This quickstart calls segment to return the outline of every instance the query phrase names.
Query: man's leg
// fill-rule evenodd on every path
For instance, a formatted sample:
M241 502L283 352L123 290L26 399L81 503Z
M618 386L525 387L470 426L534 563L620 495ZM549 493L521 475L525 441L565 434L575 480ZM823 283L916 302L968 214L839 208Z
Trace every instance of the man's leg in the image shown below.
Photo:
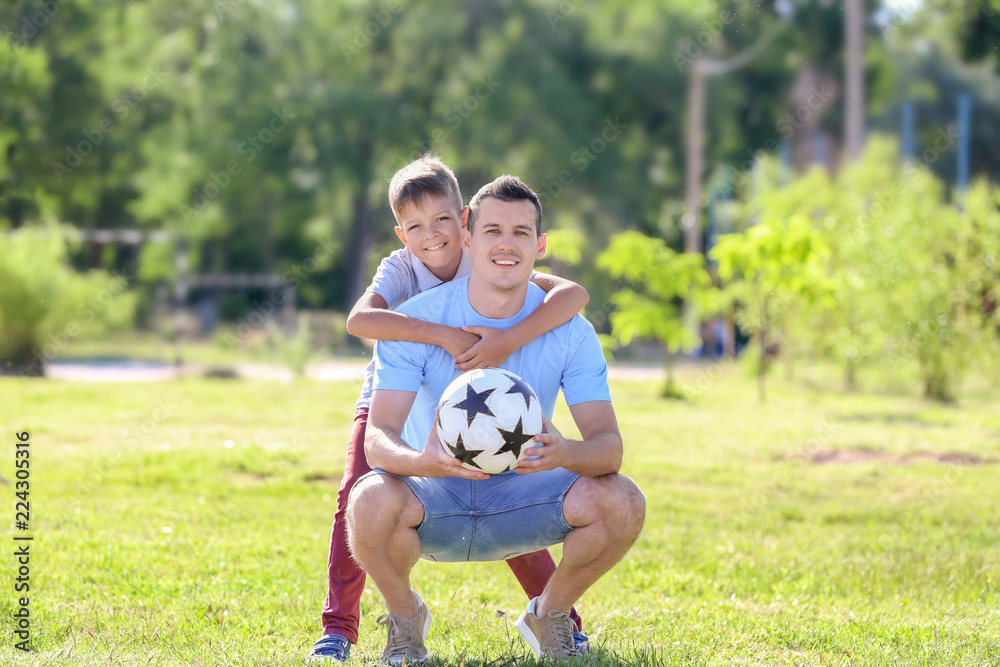
M353 555L376 584L382 594L390 615L406 618L418 613L417 603L411 591L409 573L421 556L421 543L416 529L423 519L423 506L404 481L392 476L378 474L367 476L356 485L351 497L347 512L349 541Z
M544 618L551 610L569 610L588 588L607 572L625 555L640 533L645 517L645 498L633 481L623 475L614 474L597 477L581 477L569 488L564 501L563 510L566 521L575 528L566 536L563 547L563 558L536 604L535 615Z
M323 635L339 634L345 637L352 643L357 643L360 611L360 600L365 586L365 573L350 554L347 539L346 513L349 495L356 481L370 470L364 452L364 444L368 410L362 407L356 414L349 442L346 466L337 497L337 507L332 529L328 563L328 593L322 611Z
M541 595L547 583L556 569L555 561L547 549L543 549L539 551L514 558L505 561L522 587L529 600ZM569 614L574 623L577 632L582 632L582 620L575 608L571 608Z

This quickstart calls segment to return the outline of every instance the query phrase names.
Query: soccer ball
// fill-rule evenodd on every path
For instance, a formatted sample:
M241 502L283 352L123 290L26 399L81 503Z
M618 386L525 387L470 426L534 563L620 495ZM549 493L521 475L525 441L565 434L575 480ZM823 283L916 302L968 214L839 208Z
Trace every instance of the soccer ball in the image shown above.
M514 469L530 447L535 446L531 438L542 430L542 415L540 402L534 392L522 378L508 371L491 368L469 371L456 378L445 390L440 400L436 426L439 439L446 452L462 461L463 466L469 469L495 474Z

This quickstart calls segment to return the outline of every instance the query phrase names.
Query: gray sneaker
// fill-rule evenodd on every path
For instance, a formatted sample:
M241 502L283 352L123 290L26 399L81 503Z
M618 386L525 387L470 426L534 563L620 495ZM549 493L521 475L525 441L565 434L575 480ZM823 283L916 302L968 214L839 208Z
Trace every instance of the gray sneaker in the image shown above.
M546 617L539 618L535 613L537 597L530 601L526 610L521 615L516 624L517 629L536 655L556 659L562 659L574 657L581 654L577 648L574 639L574 624L566 612L555 610L550 611Z
M386 626L388 635L386 647L381 658L393 666L405 662L422 662L427 659L428 653L424 642L428 633L431 617L429 611L420 598L418 594L413 591L418 607L417 613L409 618L403 618L388 614L378 617L377 624Z

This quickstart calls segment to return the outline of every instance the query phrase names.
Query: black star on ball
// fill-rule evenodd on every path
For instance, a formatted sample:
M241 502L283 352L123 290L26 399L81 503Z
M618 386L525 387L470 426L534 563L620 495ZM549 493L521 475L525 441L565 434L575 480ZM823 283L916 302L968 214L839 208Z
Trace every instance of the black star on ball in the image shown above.
M533 439L534 434L524 434L522 420L520 417L514 430L510 431L502 429L497 429L505 443L498 449L498 453L511 452L515 458L520 457L522 448L524 444Z
M508 375L508 377L513 383L510 389L504 394L521 394L525 401L526 405L526 409L530 409L530 405L533 392L531 388L519 377Z
M459 459L463 464L467 464L477 469L481 469L479 465L475 462L475 458L482 453L480 450L467 450L462 439L461 434L459 434L457 440L452 449L455 458Z
M476 392L471 385L467 385L467 395L465 399L455 404L453 407L466 411L467 419L467 427L471 425L473 421L478 414L484 414L492 417L496 416L486 404L486 401L495 389L493 388L485 390L482 392Z

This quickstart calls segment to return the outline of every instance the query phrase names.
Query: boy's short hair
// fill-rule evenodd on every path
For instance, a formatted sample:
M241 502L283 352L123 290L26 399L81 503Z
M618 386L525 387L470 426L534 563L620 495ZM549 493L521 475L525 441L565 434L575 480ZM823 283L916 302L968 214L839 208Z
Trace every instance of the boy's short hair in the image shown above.
M541 237L542 231L542 209L538 195L517 177L510 175L502 175L484 186L475 194L469 204L468 223L468 229L471 234L474 228L474 219L478 214L480 205L483 200L491 198L506 202L529 201L534 205L537 214L536 219L536 234Z
M398 170L390 180L388 191L389 203L395 215L399 217L402 206L419 202L429 196L446 196L454 205L457 212L463 209L462 197L457 179L453 171L436 155L428 153Z

